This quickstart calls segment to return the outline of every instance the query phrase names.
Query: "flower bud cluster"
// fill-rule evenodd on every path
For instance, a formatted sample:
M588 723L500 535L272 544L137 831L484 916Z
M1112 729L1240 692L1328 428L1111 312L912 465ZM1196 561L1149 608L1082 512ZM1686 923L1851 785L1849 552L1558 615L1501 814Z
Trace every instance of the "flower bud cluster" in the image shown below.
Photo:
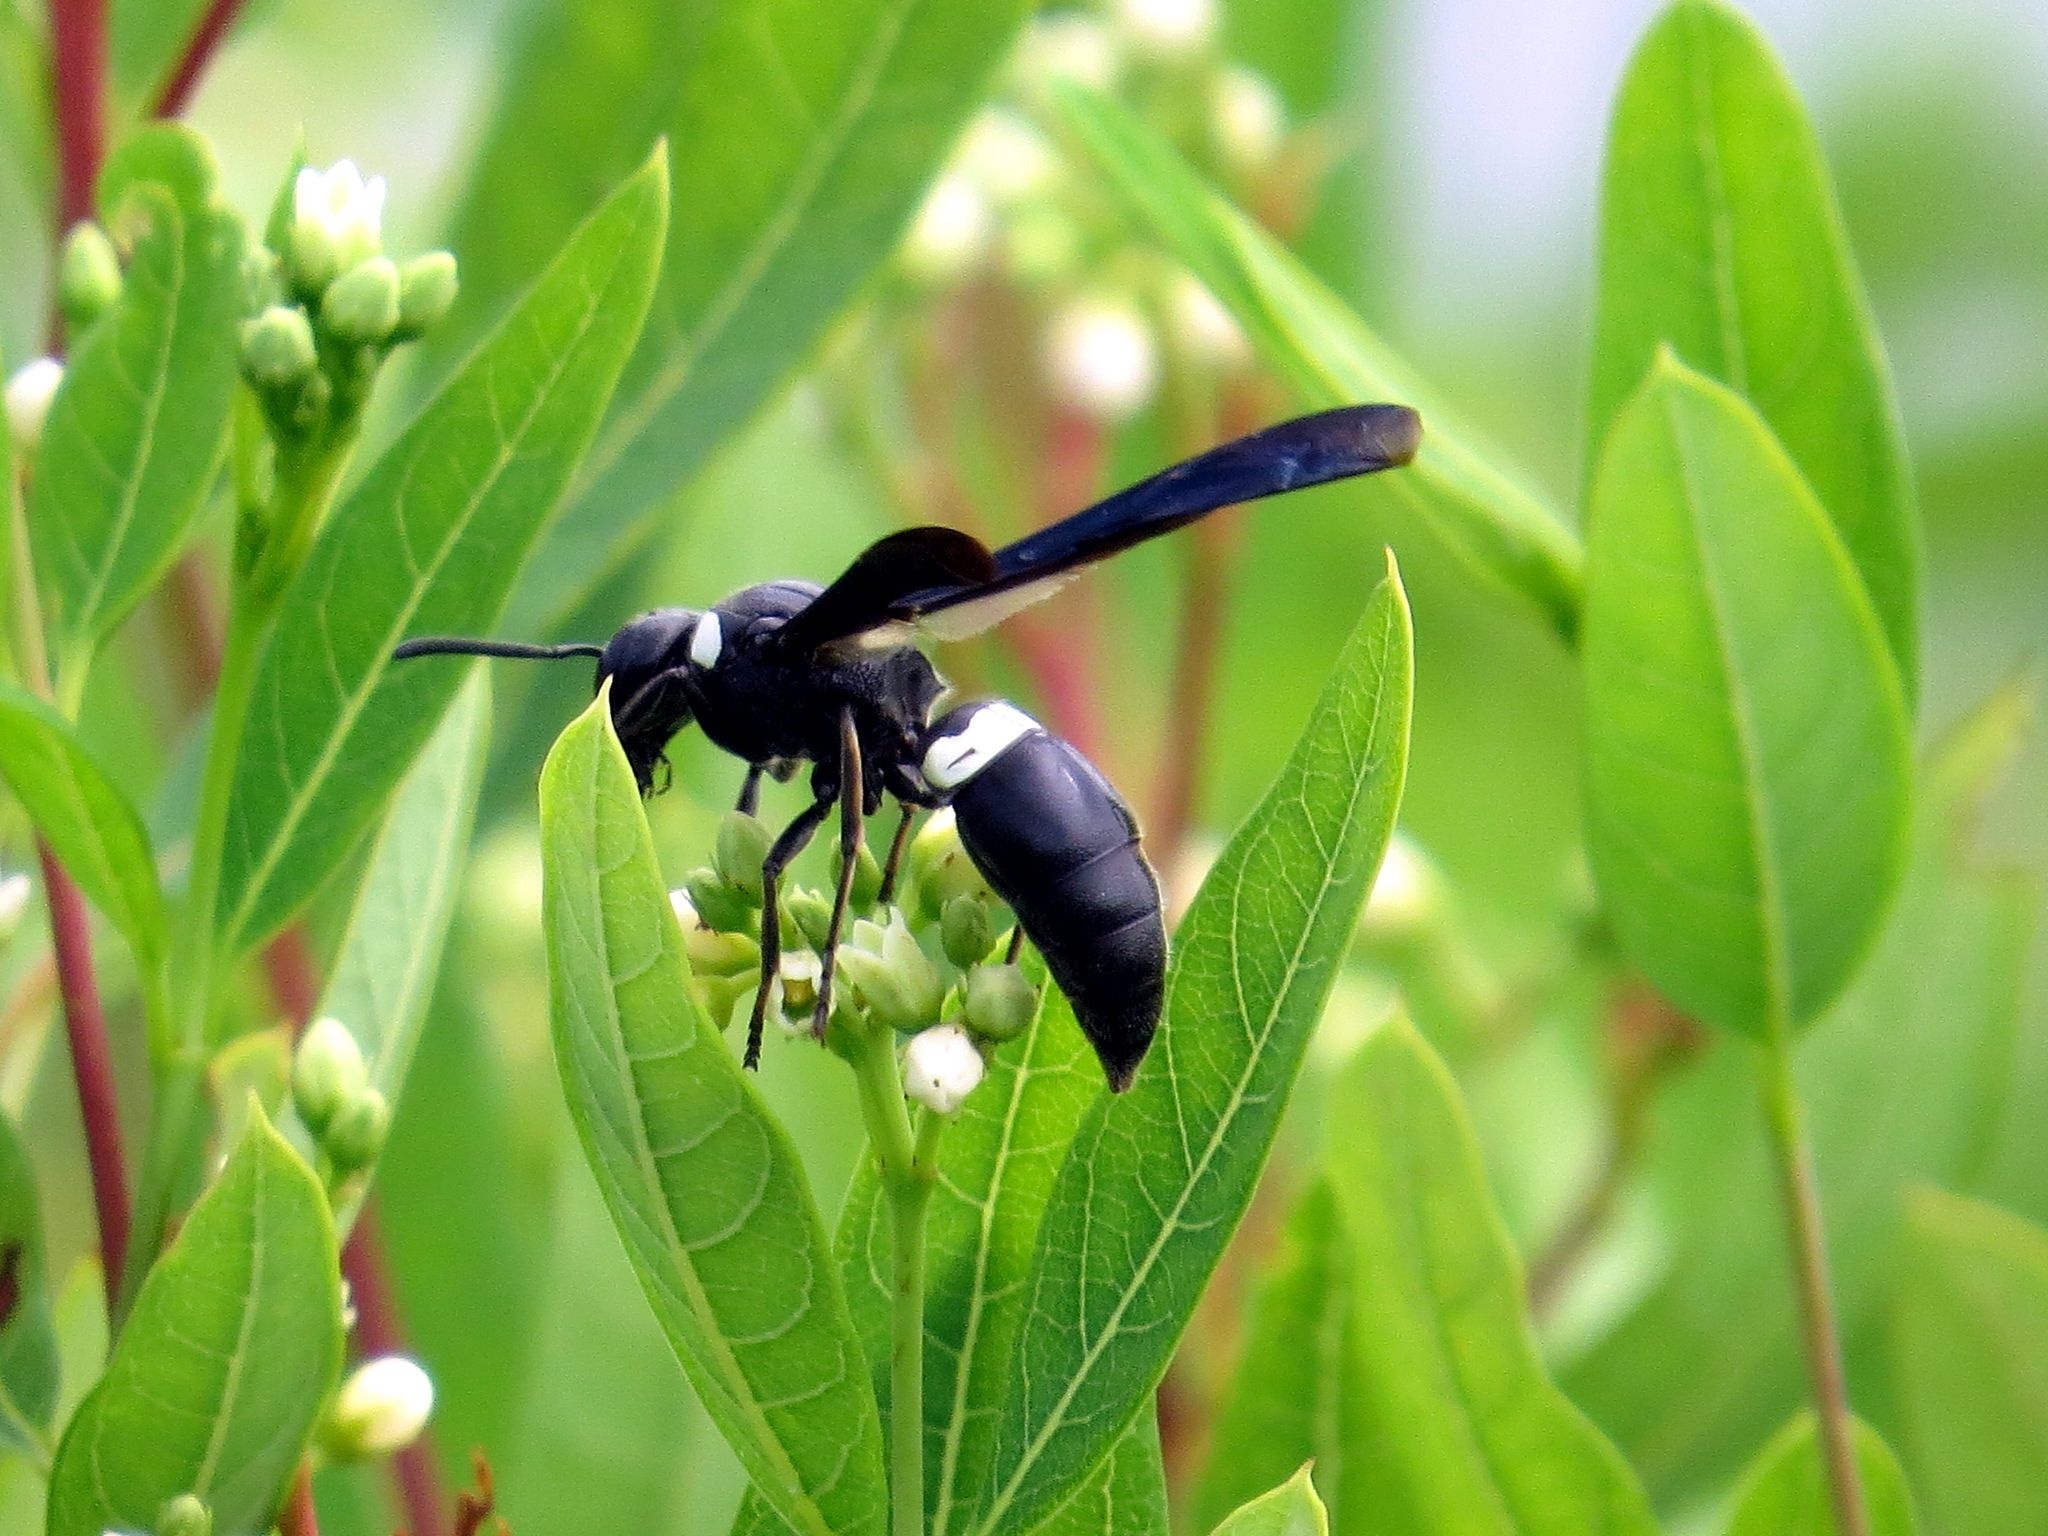
M904 1036L905 1092L942 1113L950 1113L984 1072L986 1052L1026 1030L1037 1012L1039 989L1030 976L998 953L1010 934L1010 920L966 854L949 810L932 814L906 849L899 892L885 905L879 901L884 871L864 847L852 881L849 918L841 937L827 1045L842 1043L845 1030L888 1030ZM752 1008L760 966L761 863L772 841L768 828L751 816L733 812L718 828L712 864L694 870L671 896L697 1000L720 1023L742 1028ZM824 891L796 885L778 893L782 950L769 1015L791 1037L809 1033L822 978L821 952L830 924L833 897Z
M367 1170L380 1155L390 1127L391 1111L385 1095L370 1083L367 1063L354 1036L340 1020L323 1016L307 1026L293 1055L291 1082L294 1105L300 1119L341 1182Z

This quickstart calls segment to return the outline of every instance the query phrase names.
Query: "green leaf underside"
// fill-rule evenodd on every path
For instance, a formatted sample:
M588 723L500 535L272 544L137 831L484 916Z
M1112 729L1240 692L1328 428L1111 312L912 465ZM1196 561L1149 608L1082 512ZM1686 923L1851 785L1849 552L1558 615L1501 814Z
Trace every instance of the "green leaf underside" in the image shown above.
M1917 672L1919 542L1913 485L1886 367L1815 135L1793 87L1752 22L1721 0L1679 0L1651 26L1628 69L1615 106L1604 172L1599 286L1587 421L1589 478L1607 434L1661 345L1750 400L1798 466L1860 573L1910 697Z
M1473 1132L1447 1069L1403 1018L1384 1025L1341 1076L1336 1099L1348 1109L1325 1154L1360 1325L1352 1331L1352 1389L1372 1430L1357 1442L1363 1460L1341 1470L1376 1525L1391 1531L1653 1536L1657 1528L1646 1497L1623 1458L1544 1373L1528 1322L1521 1266L1488 1191Z
M222 456L237 371L235 334L241 303L242 226L230 211L201 202L182 206L159 184L129 189L122 223L142 222L118 304L77 343L42 438L26 511L38 583L57 659L75 665L124 617L175 557L212 487Z
M981 1530L1027 1530L1099 1466L1159 1381L1204 1284L1244 1211L1393 823L1403 784L1412 686L1412 636L1404 593L1392 572L1371 597L1293 754L1272 789L1217 863L1179 929L1164 1022L1151 1056L1126 1094L1100 1099L1086 1116L1061 1167L1042 1218Z
M1935 1528L1955 1535L2040 1529L2048 1487L2048 1232L1996 1207L1929 1189L1916 1192L1909 1205L1907 1254L1901 1267L1894 1341L1905 1446Z
M1801 1414L1768 1444L1745 1475L1735 1495L1726 1536L1836 1536L1837 1528L1831 1508L1825 1464L1811 1414ZM1868 1519L1868 1536L1914 1536L1918 1529L1908 1485L1895 1457L1877 1432L1859 1420L1853 1424L1853 1446Z
M255 945L287 921L355 845L438 722L466 674L462 665L432 661L393 664L391 649L414 634L491 632L520 566L589 440L639 328L655 276L666 219L666 186L659 155L626 182L576 233L530 294L334 512L284 601L284 614L259 668L235 780L223 857L219 929L229 950Z
M153 976L161 966L167 940L166 918L153 854L140 816L89 754L71 726L58 712L9 683L0 682L0 772L83 893L123 934L144 973Z
M1222 301L1244 328L1264 361L1289 382L1305 403L1316 408L1384 399L1418 408L1425 430L1414 464L1398 473L1360 480L1355 495L1387 498L1414 515L1477 575L1530 601L1557 632L1569 639L1578 629L1583 556L1573 535L1519 471L1507 466L1351 311L1292 255L1205 184L1170 147L1126 109L1104 98L1069 90L1057 98L1064 123L1137 218Z
M46 1276L46 1260L34 1171L13 1121L0 1112L0 1273L10 1275L14 1298L11 1312L0 1323L0 1451L42 1445L50 1429L59 1385L59 1362Z
M573 1116L600 1187L654 1311L701 1400L777 1513L798 1531L824 1536L882 1532L887 1519L881 1432L863 1353L794 1149L688 994L679 934L632 775L612 732L604 694L557 741L542 776L545 912L556 1050Z
M1211 1536L1326 1536L1331 1527L1328 1514L1311 1479L1311 1468L1305 1465L1286 1483L1236 1509L1215 1526Z
M2039 891L2031 881L1974 868L1958 853L1954 829L1962 804L1985 790L1982 766L1965 773L1963 760L1980 748L1964 739L1935 754L1920 772L1925 790L1916 809L1916 850L1901 895L1872 954L1840 1001L1794 1047L1794 1069L1821 1187L1836 1311L1853 1381L1882 1374L1881 1336L1897 1273L1901 1191L1918 1179L1965 1187L1980 1174L2005 1111ZM1753 1053L1732 1039L1714 1048L1665 1087L1643 1163L1668 1229L1660 1270L1639 1299L1561 1375L1569 1392L1620 1445L1663 1507L1695 1503L1718 1493L1807 1395L1793 1288L1782 1245L1755 1241L1759 1213L1775 1209L1780 1192L1756 1098Z
M217 1536L254 1536L265 1529L340 1367L343 1340L336 1242L320 1183L267 1123L255 1117L229 1161L145 1281L103 1378L72 1420L61 1445L51 1485L48 1536L99 1536L107 1530L149 1531L163 1501L190 1491L210 1505Z
M1870 604L1832 528L1790 462L1741 399L1664 354L1610 435L1594 489L1584 644L1588 837L1593 866L1625 951L1677 1005L1709 1023L1755 1037L1808 1024L1842 989L1880 922L1903 866L1909 777L1907 708Z
M888 253L1029 8L1019 0L962 6L947 0L847 0L825 8L772 0L734 0L686 18L672 44L685 58L665 121L675 151L674 204L684 211L646 335L570 503L512 606L524 629L571 610L638 546L677 490L805 357L866 276ZM572 104L585 117L585 95Z

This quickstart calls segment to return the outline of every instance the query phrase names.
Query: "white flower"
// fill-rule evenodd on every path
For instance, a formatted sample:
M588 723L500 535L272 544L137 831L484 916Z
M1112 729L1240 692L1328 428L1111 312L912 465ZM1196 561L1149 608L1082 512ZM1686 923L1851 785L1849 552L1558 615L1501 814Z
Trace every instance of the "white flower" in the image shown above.
M27 907L32 891L32 882L26 871L0 875L0 943L6 942L17 930Z
M982 1079L986 1069L981 1053L968 1033L960 1025L948 1023L927 1029L912 1037L905 1048L904 1065L906 1095L941 1114L952 1114Z
M999 206L1012 206L1047 194L1055 184L1059 170L1059 159L1042 134L1015 111L993 106L979 113L965 134L955 161L956 169L982 188Z
M1152 400L1159 379L1155 342L1143 316L1127 301L1100 297L1075 300L1054 317L1046 343L1045 368L1049 385L1066 403L1090 416L1113 422L1129 418Z
M958 172L946 172L933 184L921 205L906 236L902 252L903 265L912 276L924 282L941 283L958 277L976 264L988 246L992 224L989 208L980 188L969 177Z
M1161 58L1180 58L1200 50L1213 39L1218 19L1214 0L1114 0L1114 22L1136 50Z
M1286 127L1284 104L1270 83L1262 76L1240 66L1231 66L1219 74L1212 99L1213 127L1216 142L1226 159L1240 171L1256 171L1268 164L1279 149Z
M1104 91L1114 86L1122 66L1116 37L1100 20L1085 14L1071 12L1040 18L1030 26L1023 41L1019 62L1024 75L1047 81L1065 81L1093 90Z
M42 357L28 363L15 372L7 381L4 394L7 425L13 441L24 450L33 450L40 441L45 423L64 376L64 366L54 358Z
M808 1036L823 972L821 956L806 949L784 953L779 957L776 1000L785 1032L792 1037Z
M299 170L293 189L293 218L289 244L298 279L307 289L321 289L336 276L381 253L381 219L387 188L383 176L364 179L352 161L341 160L324 172L309 167Z
M339 1459L357 1459L385 1455L411 1444L424 1428L433 1408L434 1390L430 1377L418 1363L403 1356L383 1356L359 1366L342 1385L329 1416L323 1438Z
M1183 269L1174 273L1167 293L1167 311L1175 337L1188 356L1200 364L1226 371L1241 368L1250 360L1250 346L1240 326L1211 290L1192 274Z

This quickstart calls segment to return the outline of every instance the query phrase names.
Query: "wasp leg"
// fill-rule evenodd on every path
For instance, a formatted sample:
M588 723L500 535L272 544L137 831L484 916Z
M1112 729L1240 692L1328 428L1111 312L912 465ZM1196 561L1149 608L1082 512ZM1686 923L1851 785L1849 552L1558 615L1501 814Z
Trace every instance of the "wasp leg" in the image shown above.
M1006 953L1004 963L1013 966L1019 963L1024 942L1025 936L1021 921L1013 927Z
M799 813L771 847L762 865L763 898L760 945L762 966L751 1016L743 1066L750 1070L758 1067L767 1007L780 964L780 937L778 884L782 873L806 845L824 820L833 798L825 795Z
M736 808L741 815L753 816L757 813L760 785L764 772L762 765L750 764L747 769Z
M822 958L812 1030L814 1037L822 1041L828 1026L840 934L850 900L864 828L864 792L862 760L854 714L850 708L842 708L840 723L839 803L840 807L840 870Z
M906 802L901 804L901 818L893 835L883 873L877 904L885 907L893 900L916 809L912 804Z

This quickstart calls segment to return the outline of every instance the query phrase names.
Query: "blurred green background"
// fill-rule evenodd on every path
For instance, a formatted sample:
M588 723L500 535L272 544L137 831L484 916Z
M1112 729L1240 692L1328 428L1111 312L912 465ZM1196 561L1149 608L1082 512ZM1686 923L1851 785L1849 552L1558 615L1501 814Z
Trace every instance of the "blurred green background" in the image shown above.
M739 1492L737 1469L697 1413L635 1290L568 1133L547 1048L532 800L541 747L586 695L580 671L504 679L500 751L459 928L380 1182L379 1207L409 1333L442 1392L435 1436L453 1477L482 1446L520 1536L589 1531L722 1532ZM1894 369L1920 485L1928 549L1923 736L1927 741L2041 656L2048 634L2048 9L2026 0L1947 5L1761 0L1751 5L1813 110ZM1594 0L1235 0L1223 17L1226 52L1265 76L1329 158L1300 246L1318 271L1566 507L1574 504L1601 135L1615 81L1652 5ZM1092 672L1108 718L1104 765L1146 808L1168 753L1198 754L1198 827L1220 837L1279 765L1390 544L1399 553L1416 612L1418 699L1404 828L1447 874L1474 963L1491 979L1547 974L1572 930L1577 874L1576 680L1561 646L1530 617L1472 586L1429 539L1334 490L1263 509L1244 526L1221 643L1219 704L1198 740L1166 710L1183 555L1151 549L1094 575ZM391 179L387 231L398 249L451 240L467 272L532 273L549 255L547 221L496 220L490 249L466 249L456 217L484 126L519 110L518 52L567 1L269 0L253 8L190 114L220 147L233 200L249 211L268 203L299 129L315 162L346 156ZM654 603L705 604L755 579L828 576L900 515L829 422L833 382L784 390L666 509L655 544L582 609L580 639ZM1641 1461L1661 1504L1681 1519L1711 1507L1732 1471L1791 1408L1796 1371L1645 1405L1693 1427L1646 1439L1598 1346L1655 1283L1690 1195L1649 1179L1622 1201L1620 1225L1548 1320L1563 1379ZM1541 1251L1597 1158L1602 995L1585 976L1544 987L1527 1027L1495 1047L1454 1049L1516 1238ZM2014 1048L1999 1055L1969 1188L2038 1221L2048 1209L2048 1024L2037 952ZM843 1185L859 1133L842 1075L818 1053L775 1050L762 1083L800 1138L828 1210ZM177 765L179 742L145 727L162 629L145 614L86 717L141 787ZM44 301L39 192L0 166L0 349L31 355ZM26 1100L59 1252L88 1245L75 1127L58 1079L5 1085ZM1974 857L1997 867L2039 867L2048 853L2048 753L2032 745L1988 808ZM676 751L677 791L653 813L676 873L699 861L713 816L737 786L736 766L688 742ZM1881 1027L1858 1065L1863 1091L1817 1110L1872 1139L1911 1137L1911 1060L1889 1071ZM1206 1339L1174 1384L1195 1425L1228 1360L1240 1267L1227 1267ZM1673 1138L1712 1122L1727 1064L1707 1051L1673 1084L1659 1122ZM1154 467L1184 445L1155 412L1114 435L1096 490ZM929 309L877 301L834 344L835 374ZM329 1529L390 1529L375 1478L336 1479ZM122 0L116 39L181 36L189 0ZM1325 1028L1334 1045L1375 1008L1373 968L1363 960ZM514 204L585 195L544 184L561 166L536 160L530 186L502 165L492 193ZM614 67L656 67L664 8L651 1ZM1757 1205L1721 1229L1767 1257L1780 1241L1774 1212ZM1858 1401L1882 1420L1882 1362L1851 1343ZM1288 1180L1283 1155L1244 1238L1249 1252L1270 1231ZM1029 676L979 649L962 666L1029 699ZM1677 1368L1652 1335L1631 1356L1645 1377ZM1009 367L1036 369L1038 338L1020 328ZM1295 1117L1304 1132L1321 1108L1314 1069ZM601 138L612 101L589 99L587 133ZM1180 1474L1199 1451L1199 1431L1169 1451Z

